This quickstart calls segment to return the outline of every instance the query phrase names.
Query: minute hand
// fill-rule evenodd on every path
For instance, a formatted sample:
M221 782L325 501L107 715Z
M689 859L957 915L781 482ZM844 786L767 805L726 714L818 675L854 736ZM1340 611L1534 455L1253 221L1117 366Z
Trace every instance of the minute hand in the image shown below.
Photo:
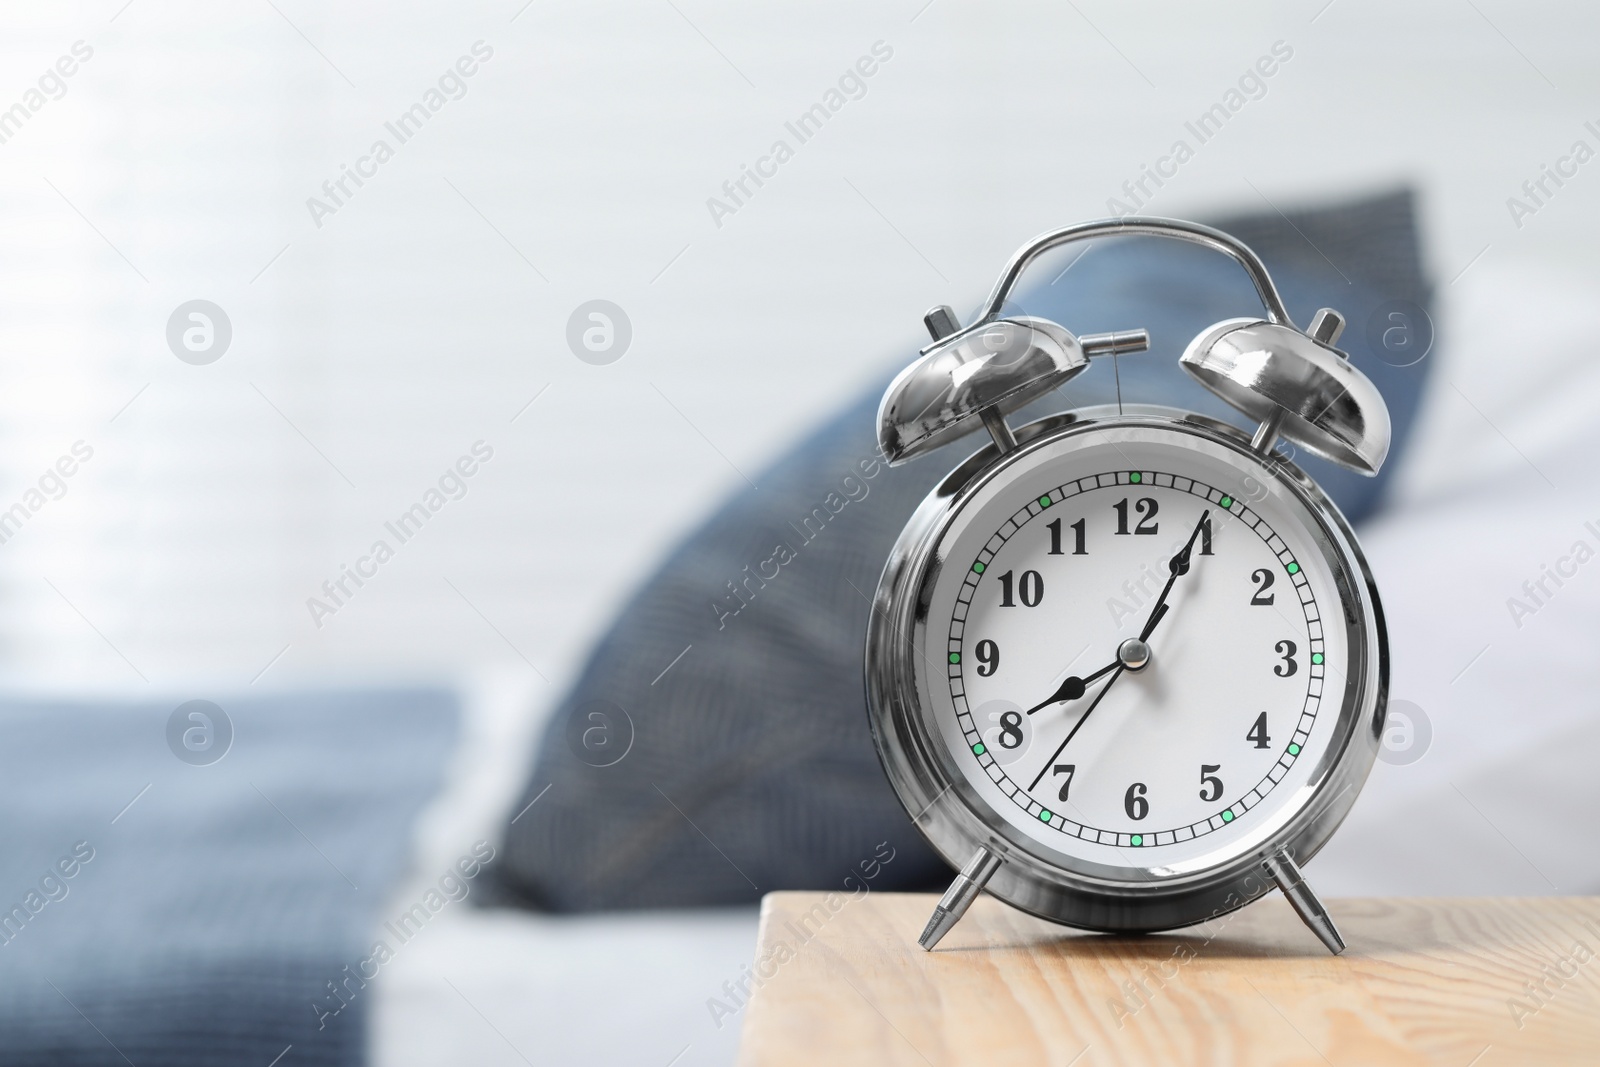
M1035 788L1078 731L1084 724L1115 683L1127 669L1119 662L1115 671L1060 745L1046 762L1028 788L1029 793Z
M1189 571L1192 548L1209 516L1209 508L1202 515L1186 544L1172 559L1169 564L1171 573L1167 583L1155 604L1140 637L1141 642L1146 640L1168 611L1166 600L1178 576ZM1113 674L1088 708L1042 768L1028 788L1031 793L1118 679L1127 669L1119 662Z
M1144 628L1140 635L1140 640L1147 640L1165 613L1167 599L1178 577L1189 571L1192 550L1196 540L1208 521L1210 509L1206 509L1203 513L1185 545L1169 562L1169 578L1155 604Z

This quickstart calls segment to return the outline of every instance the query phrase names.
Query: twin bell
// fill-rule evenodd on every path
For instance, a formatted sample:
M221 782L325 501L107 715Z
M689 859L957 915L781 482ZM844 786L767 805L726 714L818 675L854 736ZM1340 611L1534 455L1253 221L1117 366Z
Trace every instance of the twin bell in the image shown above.
M892 381L879 407L879 444L891 464L901 463L982 427L988 430L1002 455L1018 447L1004 416L1084 372L1092 358L1147 350L1150 336L1142 329L1077 336L1049 319L1024 315L1001 317L1000 310L1026 265L1043 252L1071 242L1109 236L1139 235L1165 237L1206 245L1237 260L1251 277L1266 311L1265 316L1230 318L1207 328L1191 341L1178 361L1191 376L1258 425L1251 446L1265 455L1281 436L1335 463L1368 476L1378 473L1390 446L1390 418L1379 391L1336 345L1346 320L1327 307L1317 312L1308 330L1296 328L1264 266L1250 249L1222 231L1185 221L1134 216L1080 224L1040 236L1013 256L982 312L964 328L949 307L935 307L923 319L934 341Z

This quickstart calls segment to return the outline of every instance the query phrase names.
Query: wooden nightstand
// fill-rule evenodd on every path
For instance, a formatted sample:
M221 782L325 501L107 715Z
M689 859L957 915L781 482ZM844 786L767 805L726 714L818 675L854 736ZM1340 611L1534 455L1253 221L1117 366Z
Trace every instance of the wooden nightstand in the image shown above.
M1331 957L1278 896L1177 934L1119 937L1078 933L1032 918L983 895L934 953L924 953L915 943L936 899L933 895L778 893L765 898L740 1061L744 1067L790 1064L862 1065L1031 1064L1080 1067L1111 1064L1326 1065L1337 1067L1430 1064L1470 1067L1541 1063L1600 1064L1600 899L1335 899L1329 907L1349 945L1343 956Z

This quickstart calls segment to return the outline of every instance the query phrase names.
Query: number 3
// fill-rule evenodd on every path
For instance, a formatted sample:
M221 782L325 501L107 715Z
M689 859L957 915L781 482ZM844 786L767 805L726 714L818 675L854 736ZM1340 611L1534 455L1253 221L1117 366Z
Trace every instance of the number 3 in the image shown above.
M1280 677L1288 677L1297 673L1298 665L1294 657L1297 651L1297 646L1294 641L1282 640L1275 645L1275 651L1283 657L1283 662L1274 666L1274 673Z

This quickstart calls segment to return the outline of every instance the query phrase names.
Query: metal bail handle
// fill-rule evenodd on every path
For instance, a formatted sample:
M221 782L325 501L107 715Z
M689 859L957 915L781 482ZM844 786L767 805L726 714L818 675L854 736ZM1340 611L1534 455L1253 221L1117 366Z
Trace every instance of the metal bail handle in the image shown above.
M1013 255L992 292L978 322L989 322L999 317L1004 303L1031 262L1045 252L1068 244L1100 237L1125 236L1156 236L1202 245L1229 256L1241 265L1251 279L1265 308L1270 322L1295 327L1264 264L1250 248L1227 233L1208 226L1183 220L1141 216L1127 216L1122 218L1098 220L1076 224L1040 235Z
M1029 263L1047 250L1096 237L1143 235L1187 241L1221 252L1239 263L1251 280L1266 311L1266 319L1234 319L1215 324L1193 340L1178 361L1185 371L1225 402L1259 424L1251 445L1261 456L1270 455L1280 434L1323 458L1367 476L1375 475L1386 458L1392 437L1388 410L1378 389L1335 345L1345 320L1338 313L1326 308L1319 312L1308 333L1293 323L1264 264L1251 249L1224 231L1184 220L1130 216L1078 224L1041 235L1011 257L978 322L993 321Z
M1027 267L1044 252L1072 243L1104 237L1153 236L1197 244L1228 256L1242 267L1255 288L1267 317L1232 319L1213 325L1193 340L1178 362L1190 376L1259 426L1253 448L1268 456L1279 434L1332 461L1370 477L1386 459L1391 431L1387 409L1376 387L1334 346L1343 319L1326 308L1308 333L1295 326L1263 262L1248 246L1221 230L1184 220L1130 216L1080 223L1040 235L1013 255L976 320L962 328L949 308L935 308L924 320L936 340L890 384L878 412L879 442L891 464L903 462L984 426L1002 455L1018 446L1003 417L1084 370L1093 355L1146 350L1149 338L1143 330L1078 338L1054 322L1029 315L1002 317L1002 308Z

